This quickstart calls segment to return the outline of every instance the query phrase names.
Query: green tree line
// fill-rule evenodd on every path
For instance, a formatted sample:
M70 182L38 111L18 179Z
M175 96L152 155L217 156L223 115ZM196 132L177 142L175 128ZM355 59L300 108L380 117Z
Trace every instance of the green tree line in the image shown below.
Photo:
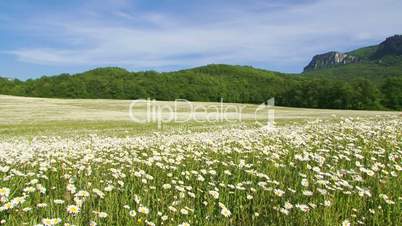
M396 76L385 78L379 82L361 78L345 80L329 79L318 77L291 75L257 69L251 67L222 65L209 65L202 67L181 71L160 73L152 71L140 72L130 72L124 69L111 67L107 68L100 68L75 75L63 74L56 76L44 76L40 78L24 81L4 79L0 79L0 94L23 96L69 98L135 99L148 98L163 100L186 99L192 101L219 101L221 97L226 102L249 103L259 104L274 96L278 105L284 106L318 108L347 109L402 109L402 76Z

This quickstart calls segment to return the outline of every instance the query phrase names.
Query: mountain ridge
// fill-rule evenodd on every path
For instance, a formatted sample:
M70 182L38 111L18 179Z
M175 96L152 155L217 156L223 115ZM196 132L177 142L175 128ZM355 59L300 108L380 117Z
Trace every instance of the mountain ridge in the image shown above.
M382 63L385 61L388 63L396 57L402 57L402 35L393 35L395 36L387 37L384 41L377 45L359 48L345 53L336 51L331 51L326 53L315 55L307 66L305 67L303 72L308 72L317 70L330 68L335 66L358 63L362 62L369 63Z

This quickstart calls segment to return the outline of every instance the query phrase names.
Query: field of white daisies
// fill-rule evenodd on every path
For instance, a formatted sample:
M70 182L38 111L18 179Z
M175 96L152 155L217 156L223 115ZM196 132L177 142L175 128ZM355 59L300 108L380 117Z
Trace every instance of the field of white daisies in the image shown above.
M391 117L345 118L326 121L311 121L304 124L279 126L274 129L239 127L212 131L159 133L144 135L120 137L92 135L18 137L0 140L0 225L174 225L178 226L201 225L402 225L402 121L400 116Z

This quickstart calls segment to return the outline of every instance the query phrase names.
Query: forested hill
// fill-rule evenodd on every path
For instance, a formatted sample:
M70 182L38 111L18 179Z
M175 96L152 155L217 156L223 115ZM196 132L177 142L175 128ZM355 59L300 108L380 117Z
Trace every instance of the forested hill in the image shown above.
M246 66L218 65L208 65L201 67L173 72L158 73L153 71L141 72L130 72L124 69L111 67L107 68L100 68L74 75L63 74L49 77L45 76L38 79L24 81L5 79L0 79L0 94L25 96L70 98L97 98L120 99L154 98L160 100L187 99L191 101L219 101L221 97L227 102L252 103L261 103L274 96L278 105L300 107L350 109L402 109L402 76L394 76L375 82L365 79L357 79L349 81L313 77L297 75L290 75L258 69Z
M180 71L159 73L154 71L132 72L117 67L99 68L74 75L64 74L53 76L44 76L38 79L23 81L4 78L0 78L0 94L41 97L129 99L150 98L162 100L186 99L192 101L219 101L222 97L225 102L252 103L261 103L274 96L277 104L284 106L319 108L354 109L402 109L402 36L396 35L375 46L366 47L346 53L342 53L333 51L315 56L306 68L304 73L298 74L287 74L259 69L248 66L214 64Z

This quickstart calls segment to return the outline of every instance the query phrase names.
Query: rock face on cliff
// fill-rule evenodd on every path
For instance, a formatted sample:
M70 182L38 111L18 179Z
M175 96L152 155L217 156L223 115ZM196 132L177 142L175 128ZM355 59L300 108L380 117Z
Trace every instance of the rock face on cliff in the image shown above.
M334 65L343 64L355 63L359 61L359 58L354 56L350 55L344 53L331 51L331 52L326 53L314 56L312 60L304 69L304 71L309 71L324 68L326 68Z

